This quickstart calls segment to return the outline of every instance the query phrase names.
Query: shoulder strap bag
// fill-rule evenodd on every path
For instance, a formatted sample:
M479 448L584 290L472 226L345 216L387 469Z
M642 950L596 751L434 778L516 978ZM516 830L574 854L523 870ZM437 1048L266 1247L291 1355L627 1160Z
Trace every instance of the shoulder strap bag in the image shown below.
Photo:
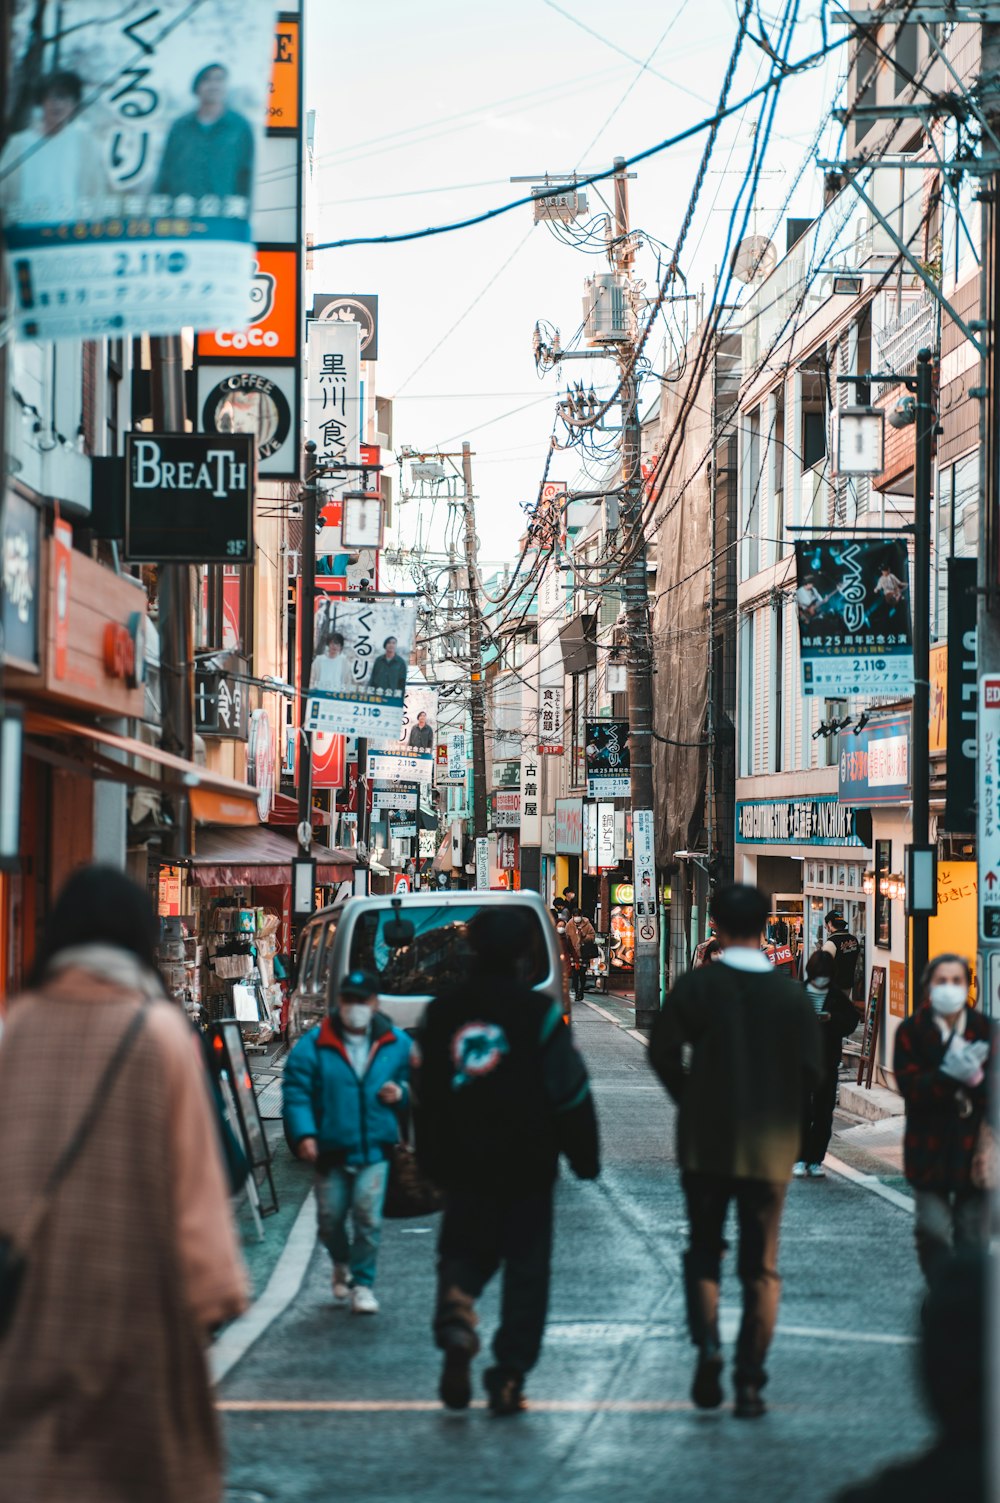
M0 1235L0 1341L4 1338L10 1328L27 1269L27 1254L51 1207L57 1190L73 1166L97 1122L108 1094L146 1020L146 1007L138 1009L122 1035L100 1077L89 1103L72 1135L57 1159L40 1192L31 1205L16 1235Z

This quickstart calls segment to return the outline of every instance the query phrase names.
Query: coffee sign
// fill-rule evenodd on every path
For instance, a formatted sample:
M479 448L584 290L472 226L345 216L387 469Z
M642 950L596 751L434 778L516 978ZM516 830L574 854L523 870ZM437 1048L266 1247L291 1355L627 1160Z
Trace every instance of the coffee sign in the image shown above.
M213 435L133 433L126 435L126 485L125 558L132 562L185 563L250 563L253 556L252 516L255 472L254 443L250 434L234 433Z

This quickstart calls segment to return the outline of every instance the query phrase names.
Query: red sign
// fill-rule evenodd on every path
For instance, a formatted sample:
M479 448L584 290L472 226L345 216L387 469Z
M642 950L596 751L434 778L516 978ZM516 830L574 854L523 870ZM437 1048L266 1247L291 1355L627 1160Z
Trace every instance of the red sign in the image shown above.
M344 782L346 737L318 732L311 735L312 751L312 782L314 788L341 788Z
M72 559L72 530L68 522L58 519L53 526L53 551L55 586L55 615L53 671L56 679L61 680L66 679L69 638L69 614Z
M411 878L403 873L394 878L393 891L395 895L402 895L411 892Z

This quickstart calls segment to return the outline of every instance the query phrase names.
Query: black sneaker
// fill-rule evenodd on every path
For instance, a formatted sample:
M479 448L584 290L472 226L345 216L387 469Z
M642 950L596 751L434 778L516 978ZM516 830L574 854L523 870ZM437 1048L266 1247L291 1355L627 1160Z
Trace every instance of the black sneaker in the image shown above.
M473 1355L471 1348L454 1345L446 1349L439 1387L439 1396L446 1407L453 1410L463 1410L469 1407L471 1400L470 1368Z
M736 1394L733 1412L735 1417L751 1419L762 1417L767 1411L767 1407L758 1387L752 1384L738 1384L736 1388Z
M487 1370L484 1374L484 1383L488 1396L489 1409L495 1416L510 1416L523 1411L526 1407L523 1395L523 1375L514 1369L495 1367Z
M717 1408L723 1403L723 1392L721 1382L723 1359L720 1348L715 1344L707 1344L701 1348L695 1372L691 1392L691 1398L696 1407L707 1410Z

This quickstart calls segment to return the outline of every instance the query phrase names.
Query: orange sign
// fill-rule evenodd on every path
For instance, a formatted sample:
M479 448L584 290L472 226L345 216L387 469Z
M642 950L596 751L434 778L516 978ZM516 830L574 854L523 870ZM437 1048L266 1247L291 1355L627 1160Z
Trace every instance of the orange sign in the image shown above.
M56 679L65 680L67 673L69 638L69 617L73 548L73 537L71 525L60 518L54 522L52 551L55 585L55 610L53 671Z
M906 984L906 965L902 962L890 960L889 965L889 978L888 1009L891 1016L902 1018L906 1017L906 1003L907 999Z
M948 644L944 643L930 648L930 719L929 752L931 756L944 754L947 749L947 680Z
M298 295L298 257L295 249L257 250L250 308L251 320L244 330L221 330L198 333L198 354L200 359L224 359L229 362L238 359L244 362L277 361L295 361L299 353L297 318Z
M268 130L298 131L300 119L300 24L297 18L279 18L276 27L271 79L266 123Z

